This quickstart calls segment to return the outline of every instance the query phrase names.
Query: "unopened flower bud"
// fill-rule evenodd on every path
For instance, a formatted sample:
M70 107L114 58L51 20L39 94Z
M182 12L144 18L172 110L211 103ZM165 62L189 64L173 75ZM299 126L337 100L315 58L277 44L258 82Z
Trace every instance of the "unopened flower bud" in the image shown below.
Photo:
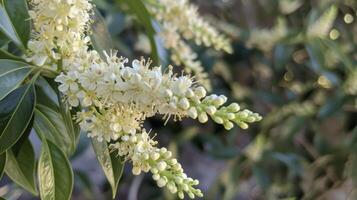
M228 107L227 107L229 111L233 112L237 112L241 109L240 108L239 104L235 103L230 104Z
M200 113L198 116L198 120L200 123L204 123L208 121L208 117L206 113L204 112Z
M198 98L202 98L206 96L206 89L205 91L204 87L200 86L200 87L195 88L194 92L195 94Z
M210 115L215 115L213 114L217 111L216 107L212 106L208 106L206 109L206 112Z
M198 114L197 115L197 111L195 107L191 107L188 111L188 114L192 119L196 119Z

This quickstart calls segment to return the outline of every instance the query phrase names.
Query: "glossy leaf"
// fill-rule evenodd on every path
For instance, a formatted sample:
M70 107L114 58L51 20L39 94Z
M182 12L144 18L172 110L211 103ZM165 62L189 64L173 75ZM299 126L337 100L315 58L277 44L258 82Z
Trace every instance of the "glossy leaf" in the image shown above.
M31 67L27 64L22 62L4 59L0 59L0 92L1 90L0 96L0 100L1 100L14 90L19 87L26 77L28 77L31 71L32 67Z
M60 148L50 141L42 138L43 143L38 165L38 174L40 193L41 199L46 200L53 200L51 199L60 200L70 200L73 188L73 172L71 168L70 164L67 158Z
M5 167L6 161L6 153L4 153L0 155L0 181L1 179L2 178Z
M64 152L68 155L72 154L74 152L76 143L74 141L74 137L71 132L68 131L64 123L64 119L62 118L61 114L54 110L44 105L38 104L35 110L35 128L36 132L41 132L49 140L56 144Z
M31 120L34 110L35 102L36 96L35 98L34 86L31 84L27 84L15 90L2 100L0 102L0 128L1 132L0 139L0 153L5 152L9 148L16 143L16 142L22 135L28 126Z
M4 6L5 5L0 3L0 31L15 43L19 47L24 49L25 47L25 46L22 42L20 37L16 31L14 26Z
M93 138L92 141L93 148L96 154L97 158L110 185L112 189L112 195L113 199L115 197L120 178L121 178L123 171L124 163L118 155L114 152L110 152L110 151L106 142L100 142L95 138Z
M31 31L30 22L30 17L28 11L27 1L25 0L5 0L5 7L10 19L11 19L13 25L24 47L26 47L28 41L30 37L30 29Z
M5 171L8 176L16 183L28 191L37 196L37 190L35 182L35 154L32 146L30 141L26 140L20 148L16 155L10 148L6 153L6 164Z

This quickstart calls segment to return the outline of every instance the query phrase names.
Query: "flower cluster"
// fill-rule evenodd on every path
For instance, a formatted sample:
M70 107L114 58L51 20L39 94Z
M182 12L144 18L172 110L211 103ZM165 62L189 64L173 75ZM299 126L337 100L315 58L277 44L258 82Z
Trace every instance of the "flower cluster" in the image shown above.
M64 56L68 56L89 43L89 38L84 35L88 27L88 22L90 18L90 12L93 6L86 0L30 0L31 5L30 16L33 20L34 30L32 37L28 44L28 53L27 62L33 62L40 67L44 65L57 70L57 62Z
M188 177L183 171L181 166L176 159L172 158L172 153L165 148L158 148L154 146L158 143L151 139L146 131L144 130L139 134L134 135L130 134L125 134L120 138L120 142L111 145L111 148L117 150L119 155L127 159L132 161L133 165L132 172L134 175L138 175L142 172L152 172L152 177L157 183L159 187L167 186L170 192L177 193L180 198L183 199L186 192L190 198L194 198L195 196L202 197L203 195L199 189L192 187L198 185L199 181Z
M71 107L77 107L82 110L75 115L76 121L89 136L101 141L111 143L111 148L118 150L118 154L133 164L133 174L150 171L160 187L166 186L171 192L176 193L182 199L186 193L189 197L202 196L201 190L193 188L199 182L187 177L178 163L164 147L160 149L155 146L156 142L151 139L143 127L145 119L156 114L163 115L166 120L173 118L178 121L184 117L190 117L203 123L207 121L209 116L217 123L221 124L227 129L231 129L235 123L242 128L247 128L249 123L258 121L262 118L257 114L247 110L241 110L237 103L224 106L227 99L224 95L207 95L204 87L196 85L192 77L186 75L178 76L174 74L171 67L164 73L160 67L151 67L144 59L136 60L129 64L128 60L117 56L115 51L108 53L104 51L104 60L96 50L89 50L88 45L89 40L85 33L90 22L90 14L92 6L88 0L32 0L33 6L31 13L35 26L34 38L29 43L28 60L38 65L53 67L61 73L54 80L59 83L59 91L64 94L64 101Z
M194 73L195 77L206 89L210 89L210 83L204 70L201 64L197 59L197 56L190 47L184 40L193 40L198 45L203 45L207 47L213 47L217 50L223 50L231 54L232 50L229 40L223 36L219 34L217 30L199 16L196 6L192 5L186 0L179 0L175 1L167 0L147 0L148 7L151 12L160 23L162 29L160 34L163 39L165 47L171 50L172 55L171 56L176 65L181 65L185 67L186 72L190 73Z
M248 40L245 44L250 48L257 48L265 52L269 52L281 39L287 35L287 31L285 22L281 20L278 20L277 24L271 29L254 29L254 30L250 32L250 35Z

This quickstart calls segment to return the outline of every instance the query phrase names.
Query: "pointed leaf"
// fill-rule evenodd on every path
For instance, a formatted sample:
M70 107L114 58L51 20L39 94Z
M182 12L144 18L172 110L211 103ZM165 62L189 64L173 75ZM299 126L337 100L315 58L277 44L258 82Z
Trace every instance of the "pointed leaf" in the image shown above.
M16 142L22 135L28 126L31 120L34 111L35 101L36 97L35 96L34 88L33 84L27 84L15 90L2 100L0 102L0 129L1 133L0 138L0 153L5 152L9 148L16 143Z
M7 150L6 155L6 164L5 171L8 176L16 183L28 191L37 196L37 190L35 182L35 156L33 148L30 141L26 140L20 148L17 154L14 153L12 149Z
M14 25L12 24L11 19L8 14L3 4L0 3L0 31L16 44L19 47L23 49L25 48L25 46L22 42L18 34L15 29Z
M31 71L32 67L31 67L27 64L22 62L4 59L0 59L0 92L1 90L0 96L0 100L1 100L14 90L19 87L26 77L28 77ZM1 51L0 54L1 56Z
M25 0L5 0L5 7L11 21L15 30L25 48L30 37L30 29L31 31L30 22L30 17L28 11L27 1Z
M70 200L73 188L73 172L69 162L67 158L60 148L50 141L42 138L43 143L38 165L38 173L40 193L41 199L46 200Z
M114 200L114 196L115 197L120 178L121 178L123 171L124 163L120 157L114 152L110 152L110 151L106 142L99 142L96 138L92 138L92 142L93 148L97 156L97 158L110 185L112 189L112 196Z
M319 18L315 20L311 20L308 26L307 33L308 36L312 36L323 37L327 35L332 27L337 16L338 10L338 8L334 5L333 5L323 13L322 14Z
M64 152L68 155L72 154L74 152L76 144L74 141L74 136L69 132L68 132L64 123L64 119L62 118L61 114L54 110L44 105L38 104L35 110L35 130L42 132L45 137L49 140L56 144Z

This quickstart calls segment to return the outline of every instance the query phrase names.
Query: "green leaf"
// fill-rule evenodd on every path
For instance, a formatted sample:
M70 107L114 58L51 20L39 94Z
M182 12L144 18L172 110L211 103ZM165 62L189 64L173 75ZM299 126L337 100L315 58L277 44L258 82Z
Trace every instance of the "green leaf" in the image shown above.
M0 30L0 48L2 48L10 42L10 40L5 36L7 35L4 35Z
M5 0L5 7L11 21L15 30L25 48L30 37L30 32L31 28L30 23L30 17L28 11L27 1L25 0Z
M142 1L140 0L117 0L117 2L124 1L128 5L131 12L134 13L137 18L137 20L145 29L151 45L151 57L153 60L154 64L158 65L160 60L159 59L158 51L157 46L155 40L155 34L156 32L151 21L151 16L149 12Z
M4 153L0 155L0 181L1 179L2 178L5 167L6 161L6 153Z
M8 176L16 183L28 191L37 196L37 190L35 182L35 154L32 146L30 141L26 140L20 148L17 154L16 154L10 149L6 151L6 164L5 171Z
M12 54L8 52L3 49L0 49L0 59L7 59L19 61L24 61L23 59Z
M75 142L74 135L68 131L65 125L64 120L60 113L44 105L38 104L35 110L35 130L46 137L49 140L54 143L59 147L60 147L62 151L66 153L66 155L71 155L75 150L76 143Z
M310 21L307 30L307 35L311 37L311 36L316 37L322 37L327 36L330 30L333 25L336 18L337 17L338 9L335 5L332 5L331 7L327 9L324 13L322 13L320 17L316 19L317 18L313 19L313 17L310 18ZM310 15L313 16L312 14Z
M16 31L15 27L9 15L4 6L4 4L0 3L0 31L16 44L16 45L22 49L25 49L25 46L22 41L19 35Z
M4 152L9 148L15 144L17 140L21 137L30 122L33 115L36 98L33 84L27 84L15 90L2 100L0 102L0 128L1 132L0 139L0 154Z
M50 141L42 138L42 147L41 154L39 159L38 168L38 174L40 193L41 199L46 200L70 200L73 188L73 172L69 162L67 158L60 148Z
M36 120L35 128L38 129L35 131L41 131L45 136L59 147L67 154L65 155L71 155L75 152L79 138L79 129L78 125L74 123L72 119L72 115L68 107L63 103L59 97L59 93L57 85L51 80L47 80L43 78L39 78L36 83L37 103L37 108L35 112Z
M103 51L108 51L112 49L114 49L113 42L104 19L100 13L96 8L93 17L92 15L93 20L92 27L91 25L92 34L90 35L92 44L94 49L98 51L98 52L102 57L104 56Z
M28 77L31 72L32 68L28 64L21 62L10 60L4 59L0 59L0 92L1 90L0 96L0 100L1 100L14 90L19 87L26 77Z
M46 79L42 77L39 77L36 82L35 89L36 89L37 99L37 104L41 104L46 106L56 111L59 111L59 108L58 95L54 89L53 91L53 89Z
M92 144L98 160L109 183L112 189L112 196L114 200L114 196L115 197L120 178L121 178L123 172L124 164L124 163L120 157L114 152L110 152L110 151L106 142L98 142L96 138L92 138Z

